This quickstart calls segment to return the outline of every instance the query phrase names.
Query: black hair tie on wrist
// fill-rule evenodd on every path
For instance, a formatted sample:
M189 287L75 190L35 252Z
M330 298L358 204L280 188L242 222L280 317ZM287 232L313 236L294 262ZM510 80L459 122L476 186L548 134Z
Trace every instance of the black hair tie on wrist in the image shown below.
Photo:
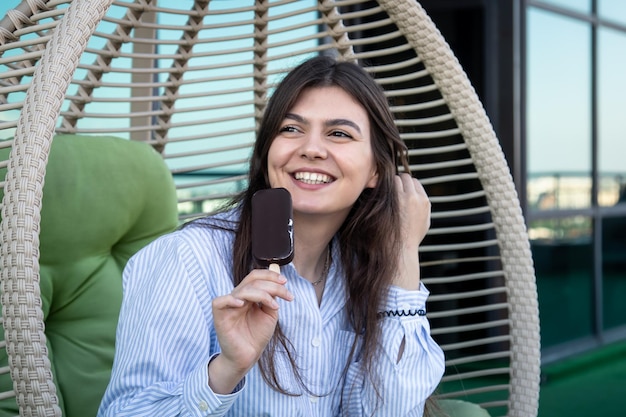
M378 314L378 318L392 317L396 317L421 316L426 316L426 311L423 309L417 309L415 310L392 310L380 312Z

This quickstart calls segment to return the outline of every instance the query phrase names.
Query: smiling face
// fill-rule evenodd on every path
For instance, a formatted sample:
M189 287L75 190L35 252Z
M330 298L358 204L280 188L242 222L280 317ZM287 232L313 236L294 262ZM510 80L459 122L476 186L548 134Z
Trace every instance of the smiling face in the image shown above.
M279 132L270 147L268 155L268 176L271 188L283 187L290 191L293 202L294 214L332 214L344 219L364 188L373 188L378 180L373 156L368 115L365 109L340 87L330 86L304 89L295 104L287 113L280 126Z

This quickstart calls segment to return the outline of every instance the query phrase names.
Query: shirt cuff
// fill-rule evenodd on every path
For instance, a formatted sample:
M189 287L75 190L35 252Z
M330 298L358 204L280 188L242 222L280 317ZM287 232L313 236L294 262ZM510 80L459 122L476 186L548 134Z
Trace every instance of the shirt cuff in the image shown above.
M217 394L209 387L208 364L219 354L215 354L209 360L192 372L184 383L183 400L187 408L193 416L203 416L216 414L221 415L225 414L231 406L245 386L245 378L237 385L231 394Z
M391 286L386 299L381 306L379 310L380 312L389 311L394 311L398 310L401 311L418 310L420 309L426 311L426 301L429 295L428 289L420 281L420 286L418 290L407 290L397 286Z

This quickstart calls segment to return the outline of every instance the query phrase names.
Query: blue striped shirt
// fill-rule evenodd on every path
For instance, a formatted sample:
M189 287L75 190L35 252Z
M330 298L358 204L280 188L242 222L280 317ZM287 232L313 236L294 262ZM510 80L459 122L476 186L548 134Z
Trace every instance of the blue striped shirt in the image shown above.
M131 258L124 272L124 296L117 333L116 354L111 379L97 416L274 416L422 416L426 399L438 385L444 371L444 358L441 348L431 339L429 324L425 316L391 317L382 319L382 351L376 363L379 379L375 387L361 372L357 356L344 373L354 334L347 321L344 283L338 244L333 245L332 262L320 306L311 283L299 275L292 264L282 267L281 272L288 280L286 285L294 296L292 303L278 299L280 325L293 346L298 367L311 394L307 393L297 384L286 356L277 351L276 358L278 378L282 386L299 395L289 396L275 391L264 382L257 367L253 368L231 395L213 393L208 384L208 362L221 351L213 324L211 299L232 292L232 250L234 234L230 231L192 225L158 239ZM418 292L392 287L382 310L424 309L428 292L423 285ZM398 353L402 339L406 338L404 353L398 363ZM383 397L377 402L376 389Z

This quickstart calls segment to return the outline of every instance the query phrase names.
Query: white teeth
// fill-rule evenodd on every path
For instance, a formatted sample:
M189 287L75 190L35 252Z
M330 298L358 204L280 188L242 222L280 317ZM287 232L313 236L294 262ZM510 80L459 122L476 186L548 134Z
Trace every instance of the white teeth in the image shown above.
M296 179L303 182L307 184L319 184L330 183L332 180L330 176L323 174L319 173L303 172L296 172L295 177Z

